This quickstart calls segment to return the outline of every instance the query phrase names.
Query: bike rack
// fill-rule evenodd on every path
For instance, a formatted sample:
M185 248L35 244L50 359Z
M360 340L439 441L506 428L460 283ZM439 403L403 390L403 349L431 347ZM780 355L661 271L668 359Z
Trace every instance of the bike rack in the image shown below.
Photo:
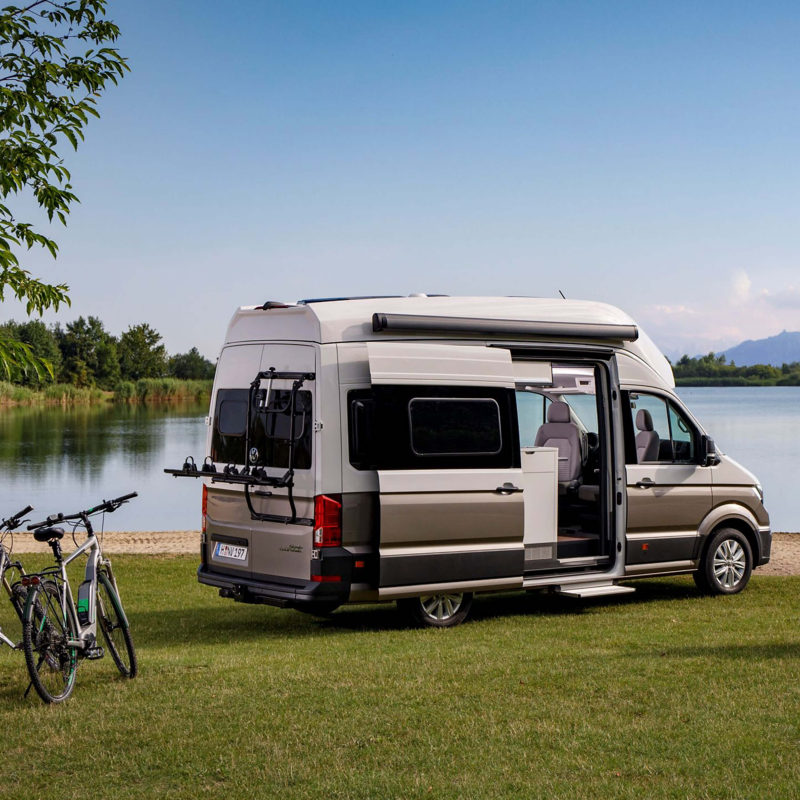
M295 445L305 432L307 411L298 412L296 408L297 395L304 383L315 380L315 372L279 372L272 367L266 371L260 371L250 384L246 417L245 442L245 462L249 459L253 409L257 414L266 416L289 413L290 420L289 443L289 464L286 473L279 477L268 476L265 468L257 464L251 467L246 464L240 471L235 464L227 464L220 473L209 455L199 469L192 456L187 457L181 469L164 469L165 473L178 477L210 478L212 483L224 483L244 486L245 499L252 519L258 521L275 521L296 524L313 525L313 519L298 518L294 499ZM250 487L287 488L292 517L264 514L255 511L250 494ZM270 409L269 405L273 380L293 380L288 401L278 408ZM287 441L286 437L270 434L265 424L265 435L271 439ZM302 415L304 424L300 433L296 435L296 419ZM265 380L269 381L267 389L261 390L261 383Z

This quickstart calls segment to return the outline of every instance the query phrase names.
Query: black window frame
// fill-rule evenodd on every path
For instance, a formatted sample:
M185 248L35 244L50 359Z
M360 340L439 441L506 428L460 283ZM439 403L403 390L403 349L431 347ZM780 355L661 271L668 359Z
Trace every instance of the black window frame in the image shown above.
M375 384L371 388L351 389L347 395L349 459L351 466L360 471L381 470L462 469L496 469L519 468L521 463L519 448L513 445L519 438L515 389L501 387ZM491 399L497 403L500 421L501 448L496 454L434 455L419 455L412 450L409 405L413 399ZM360 419L364 428L356 429Z

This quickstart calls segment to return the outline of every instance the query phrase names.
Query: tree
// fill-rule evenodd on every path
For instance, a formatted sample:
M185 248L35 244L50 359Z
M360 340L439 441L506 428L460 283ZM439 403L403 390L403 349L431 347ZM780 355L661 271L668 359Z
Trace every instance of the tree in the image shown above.
M51 364L55 373L58 369L61 361L61 355L57 340L52 329L47 327L41 320L29 320L22 323L12 321L0 326L0 336L7 341L18 342L28 346L33 357ZM24 385L32 385L42 381L49 382L53 380L53 375L45 371L25 370L15 367L10 378L16 383Z
M65 140L76 150L90 116L98 117L96 101L109 82L116 84L130 67L116 49L108 46L119 37L119 28L105 17L108 0L31 0L24 6L7 6L0 10L0 302L9 294L26 303L28 316L70 302L66 283L51 285L32 277L29 271L21 267L15 249L42 246L55 258L58 250L56 242L34 229L31 223L18 220L7 203L10 196L17 197L29 191L52 223L54 216L64 225L72 203L79 201L72 189L71 176L58 152ZM36 356L27 344L0 336L0 369L8 378L16 370L54 373L51 365Z
M62 366L59 375L60 380L79 386L98 386L105 389L113 389L120 377L120 368L117 352L117 343L115 338L105 330L102 321L95 317L91 316L86 319L80 317L75 321L66 325L66 331L57 325L54 330L62 356Z
M201 354L195 346L187 353L173 355L169 360L168 371L171 376L180 379L210 380L214 378L216 366Z
M166 350L163 344L159 344L162 337L147 323L129 327L128 331L124 332L119 339L118 352L122 378L126 380L137 380L143 378L161 377L165 374L167 366Z

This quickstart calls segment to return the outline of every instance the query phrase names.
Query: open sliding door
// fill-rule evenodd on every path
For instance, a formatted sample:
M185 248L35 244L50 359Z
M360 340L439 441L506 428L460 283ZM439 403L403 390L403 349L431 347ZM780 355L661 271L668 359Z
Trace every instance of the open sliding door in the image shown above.
M473 589L521 585L524 566L524 513L513 372L509 351L497 348L401 342L369 343L368 348L377 437L380 496L380 595L389 597L442 588Z

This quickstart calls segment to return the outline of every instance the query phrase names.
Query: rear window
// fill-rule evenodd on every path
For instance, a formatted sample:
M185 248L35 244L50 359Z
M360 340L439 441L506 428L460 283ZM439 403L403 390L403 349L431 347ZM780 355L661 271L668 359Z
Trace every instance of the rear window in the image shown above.
M500 410L497 402L491 399L445 398L414 398L409 403L412 451L421 456L468 455L494 455L500 452L502 445Z
M249 393L248 389L220 389L217 393L211 448L211 459L217 463L247 464L255 466L289 468L291 417L289 406L291 390L273 390L270 395L268 413L258 410L255 405L251 411L250 454L247 460L245 455L247 408ZM295 446L294 465L296 469L310 469L312 464L313 403L311 391L302 390L297 393L295 401Z

